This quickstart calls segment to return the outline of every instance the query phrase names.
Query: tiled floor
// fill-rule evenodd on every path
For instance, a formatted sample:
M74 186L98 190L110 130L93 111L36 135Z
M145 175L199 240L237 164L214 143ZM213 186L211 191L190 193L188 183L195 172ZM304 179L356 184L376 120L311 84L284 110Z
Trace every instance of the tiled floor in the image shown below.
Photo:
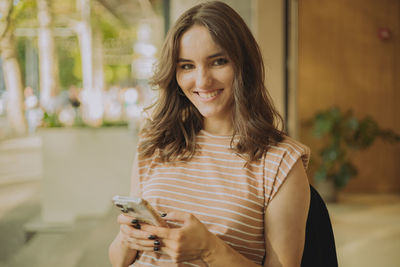
M347 195L341 197L340 202L336 204L328 204L333 225L336 241L339 264L342 267L371 267L375 266L390 267L396 267L400 266L400 195Z

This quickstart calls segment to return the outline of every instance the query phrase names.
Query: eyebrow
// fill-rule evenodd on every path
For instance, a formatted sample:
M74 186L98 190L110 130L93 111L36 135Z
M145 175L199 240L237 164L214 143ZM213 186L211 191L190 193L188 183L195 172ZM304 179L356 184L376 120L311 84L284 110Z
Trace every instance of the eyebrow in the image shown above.
M223 52L217 52L217 53L207 56L207 59L210 59L221 56L225 56L225 53ZM180 62L191 62L193 61L189 59L179 58L178 60L178 64Z

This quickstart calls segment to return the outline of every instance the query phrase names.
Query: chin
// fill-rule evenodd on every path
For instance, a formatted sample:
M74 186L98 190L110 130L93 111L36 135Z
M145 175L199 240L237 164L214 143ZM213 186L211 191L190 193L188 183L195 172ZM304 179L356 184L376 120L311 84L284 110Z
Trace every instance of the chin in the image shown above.
M217 112L209 111L203 111L205 112L200 111L200 113L203 117L208 119L211 118L215 117L219 114Z

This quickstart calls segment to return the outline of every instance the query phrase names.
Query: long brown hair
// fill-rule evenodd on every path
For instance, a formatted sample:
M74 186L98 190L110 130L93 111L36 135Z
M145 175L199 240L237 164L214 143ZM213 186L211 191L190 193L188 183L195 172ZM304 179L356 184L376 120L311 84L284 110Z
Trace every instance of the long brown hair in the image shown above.
M241 17L230 6L218 1L213 1L194 6L181 15L167 34L151 84L159 89L159 96L154 108L152 116L145 124L141 134L144 138L139 145L139 152L146 157L150 157L158 150L163 161L182 160L190 159L194 155L196 147L196 136L203 126L203 117L192 103L188 100L179 87L176 78L176 70L179 51L179 42L182 35L193 25L200 25L206 27L213 39L227 54L234 67L235 75L232 87L234 100L232 116L233 128L233 135L231 145L233 150L250 162L260 159L266 152L270 144L282 141L283 131L278 128L283 127L282 119L273 106L271 99L264 85L264 67L259 47L249 29Z

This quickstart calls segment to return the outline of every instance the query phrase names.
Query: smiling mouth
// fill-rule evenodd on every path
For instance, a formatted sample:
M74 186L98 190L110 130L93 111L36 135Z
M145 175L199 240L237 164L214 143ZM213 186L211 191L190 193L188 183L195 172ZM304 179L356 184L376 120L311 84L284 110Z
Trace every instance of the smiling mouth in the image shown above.
M222 89L218 89L220 90L215 90L211 92L194 92L202 98L205 99L210 99L216 96L222 92L224 90Z

